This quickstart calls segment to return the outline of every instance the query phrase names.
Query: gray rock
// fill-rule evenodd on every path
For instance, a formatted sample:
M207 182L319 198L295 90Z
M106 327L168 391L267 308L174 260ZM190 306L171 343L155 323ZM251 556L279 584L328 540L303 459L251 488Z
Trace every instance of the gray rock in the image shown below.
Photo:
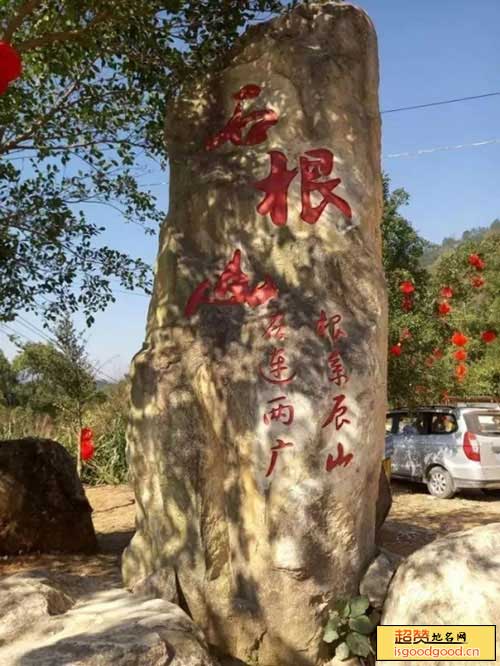
M17 440L0 440L0 554L10 555L35 551L45 552L92 553L97 550L97 542L91 518L92 509L86 498L82 485L77 475L75 463L68 451L58 443L50 440L28 438Z
M55 617L27 617L27 622L15 632L10 632L8 641L0 647L0 664L7 666L217 666L217 662L210 656L202 633L179 607L161 600L143 601L123 590L117 589L106 592L96 593L84 601L77 604L69 611ZM22 594L17 577L11 577L7 583L17 586ZM21 609L27 612L30 599L21 602ZM58 612L65 607L59 603L54 607Z
M390 625L430 625L434 624L455 625L500 624L500 523L493 523L466 531L454 533L432 542L411 555L401 563L391 583L384 607L381 624ZM426 661L431 665L453 665L472 663L464 661ZM409 663L401 661L379 661L380 665L394 666ZM497 655L500 654L500 636L497 631Z
M318 660L326 604L357 593L360 577L374 554L375 515L385 431L386 333L386 287L382 269L380 226L382 203L377 46L373 26L362 10L348 4L326 3L302 5L269 23L253 27L242 37L218 74L189 85L169 108L166 131L171 170L169 216L162 229L153 296L149 310L146 342L133 363L128 453L137 502L137 532L123 558L124 581L130 589L161 570L167 598L175 575L181 603L203 629L209 642L246 663L256 661L261 666L306 666ZM227 133L212 143L235 110L235 94L242 90L258 95L243 102L243 114L264 110L275 122L261 144L250 141L254 120L242 130L241 139ZM287 223L284 208L274 208L274 221L262 201L269 202L270 151L278 164L286 158L289 177ZM339 412L329 422L336 399ZM284 404L279 417L272 409ZM276 326L281 313L285 327Z
M360 594L367 596L372 606L376 609L381 610L386 597L390 582L401 560L399 556L382 550L369 566L360 583Z
M35 622L42 622L53 616L65 613L74 603L73 599L42 574L17 574L1 579L0 584L0 646L1 646L31 630Z

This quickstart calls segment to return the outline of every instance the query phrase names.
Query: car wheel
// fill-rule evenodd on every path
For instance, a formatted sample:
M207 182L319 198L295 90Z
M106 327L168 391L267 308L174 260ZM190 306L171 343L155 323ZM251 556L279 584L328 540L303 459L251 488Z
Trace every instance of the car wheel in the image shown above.
M427 487L431 495L443 499L451 499L455 493L455 489L452 477L451 476L448 471L441 467L437 466L429 470L427 477Z

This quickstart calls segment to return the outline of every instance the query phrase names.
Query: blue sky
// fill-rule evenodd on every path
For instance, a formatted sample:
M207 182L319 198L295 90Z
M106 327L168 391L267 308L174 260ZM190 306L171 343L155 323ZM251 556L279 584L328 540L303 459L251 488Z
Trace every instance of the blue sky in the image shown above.
M383 115L383 167L390 175L393 188L404 187L411 195L410 204L403 212L423 236L438 243L446 236L457 236L468 228L487 225L500 215L500 143L454 150L439 151L411 157L390 157L396 154L416 152L423 149L453 146L500 138L500 96L441 106ZM500 49L498 45L500 30L500 0L362 0L358 3L371 16L378 34L380 62L380 110L500 91ZM96 315L96 323L89 333L89 352L107 375L119 378L127 369L132 355L140 348L144 335L148 298L143 295L116 292L117 302L104 313ZM153 263L156 254L157 238L146 236L134 224L124 227L110 209L93 210L97 221L106 223L109 229L105 242ZM168 204L167 175L154 171L141 179L146 184L154 183L154 190L165 209ZM0 337L0 346L11 355L13 350L3 333ZM16 323L16 328L35 339L37 335ZM38 327L41 322L29 317Z

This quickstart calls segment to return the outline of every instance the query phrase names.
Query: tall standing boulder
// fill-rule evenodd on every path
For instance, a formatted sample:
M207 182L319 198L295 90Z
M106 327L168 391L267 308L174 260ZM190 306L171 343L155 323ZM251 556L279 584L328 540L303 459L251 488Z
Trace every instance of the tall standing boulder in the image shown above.
M386 294L381 262L381 188L377 45L372 23L360 9L342 3L301 5L281 17L248 30L219 73L186 88L169 110L166 133L171 169L170 212L161 232L154 291L149 311L146 341L132 365L132 401L128 448L138 508L137 531L122 560L125 583L177 600L204 630L210 643L243 661L256 660L263 666L305 665L317 662L328 602L355 594L360 577L374 553L375 511L384 438L386 354Z

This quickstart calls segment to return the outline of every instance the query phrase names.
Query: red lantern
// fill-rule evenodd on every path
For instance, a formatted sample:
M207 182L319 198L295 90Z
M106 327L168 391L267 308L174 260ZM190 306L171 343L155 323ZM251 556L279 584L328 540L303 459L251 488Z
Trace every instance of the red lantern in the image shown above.
M468 355L466 351L462 349L458 349L454 354L454 358L458 361L464 361L466 360Z
M88 461L93 457L95 450L93 439L93 431L89 428L82 428L80 435L80 453L82 461Z
M449 299L453 297L453 291L451 287L447 286L446 286L442 288L440 292L441 296L445 299Z
M452 310L452 308L447 301L443 301L445 302L440 303L438 307L439 314L445 316L449 314Z
M470 265L475 267L476 269L480 271L484 269L485 267L485 263L480 257L478 254L472 254L468 256L468 261Z
M462 364L458 364L455 369L455 374L458 381L460 382L464 380L466 375L468 371L466 366Z
M393 355L398 357L401 356L402 352L402 347L400 343L393 345L390 349L390 353Z
M9 43L0 41L0 94L3 94L7 90L8 84L21 76L22 70L22 63L20 55L18 53Z
M474 288L478 288L478 289L484 286L485 282L484 278L480 276L475 276L471 278L471 283Z
M488 330L484 332L483 332L481 336L482 340L486 343L488 344L496 340L497 336L496 332L492 330Z
M463 333L459 332L455 332L452 337L451 341L455 346L462 347L466 345L468 341L468 339Z
M413 293L415 291L415 287L411 281L404 281L400 283L400 291L404 294L408 295Z

